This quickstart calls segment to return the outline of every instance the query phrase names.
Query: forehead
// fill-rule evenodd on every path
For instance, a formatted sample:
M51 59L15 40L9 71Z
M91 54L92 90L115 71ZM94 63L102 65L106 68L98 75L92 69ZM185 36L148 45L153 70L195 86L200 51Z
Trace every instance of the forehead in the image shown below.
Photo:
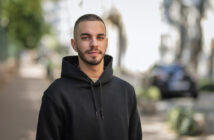
M77 27L77 34L85 33L94 34L99 34L103 33L101 34L106 34L106 31L104 23L100 21L83 21L79 23Z

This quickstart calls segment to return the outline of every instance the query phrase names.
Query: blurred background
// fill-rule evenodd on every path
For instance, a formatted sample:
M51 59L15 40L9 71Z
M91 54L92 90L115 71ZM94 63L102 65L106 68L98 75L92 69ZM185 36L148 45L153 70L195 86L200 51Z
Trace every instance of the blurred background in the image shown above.
M68 55L76 55L69 44L72 37L74 23L79 16L88 13L94 13L102 17L106 23L109 42L107 53L114 57L113 65L114 69L114 74L130 82L135 88L138 101L138 107L141 117L143 134L144 140L214 140L214 134L214 36L214 0L156 0L150 1L130 0L36 0L32 1L26 0L0 0L0 140L31 140L35 139L37 122L42 96L44 91L55 79L60 77L62 57Z

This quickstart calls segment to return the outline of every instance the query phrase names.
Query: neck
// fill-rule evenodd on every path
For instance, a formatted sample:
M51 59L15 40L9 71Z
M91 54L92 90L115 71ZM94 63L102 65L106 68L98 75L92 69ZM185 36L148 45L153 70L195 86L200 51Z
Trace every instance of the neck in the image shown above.
M79 58L79 66L81 71L85 73L88 77L92 79L94 78L99 79L99 78L103 72L104 66L104 60L102 60L100 64L96 65L90 65L86 63Z

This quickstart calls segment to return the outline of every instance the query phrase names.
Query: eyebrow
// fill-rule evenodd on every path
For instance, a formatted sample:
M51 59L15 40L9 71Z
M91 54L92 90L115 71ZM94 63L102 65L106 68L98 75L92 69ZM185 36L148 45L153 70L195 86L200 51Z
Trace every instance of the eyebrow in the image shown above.
M90 34L88 33L81 33L80 36L84 36L85 35L90 36ZM105 34L103 33L101 33L96 36L105 36Z
M84 36L85 35L90 36L90 34L88 33L81 33L80 36Z
M97 35L99 36L105 36L105 34L104 33L100 33L100 34Z

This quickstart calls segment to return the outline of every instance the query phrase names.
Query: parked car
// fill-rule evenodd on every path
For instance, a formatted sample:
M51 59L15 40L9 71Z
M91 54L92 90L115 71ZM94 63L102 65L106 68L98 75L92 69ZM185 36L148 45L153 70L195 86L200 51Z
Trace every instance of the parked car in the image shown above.
M158 87L161 93L161 97L163 98L170 97L174 97L190 95L191 96L194 98L197 98L198 96L198 92L197 83L192 76L190 76L185 69L185 68L178 64L171 64L169 65L157 65L152 68L151 73L151 84Z

